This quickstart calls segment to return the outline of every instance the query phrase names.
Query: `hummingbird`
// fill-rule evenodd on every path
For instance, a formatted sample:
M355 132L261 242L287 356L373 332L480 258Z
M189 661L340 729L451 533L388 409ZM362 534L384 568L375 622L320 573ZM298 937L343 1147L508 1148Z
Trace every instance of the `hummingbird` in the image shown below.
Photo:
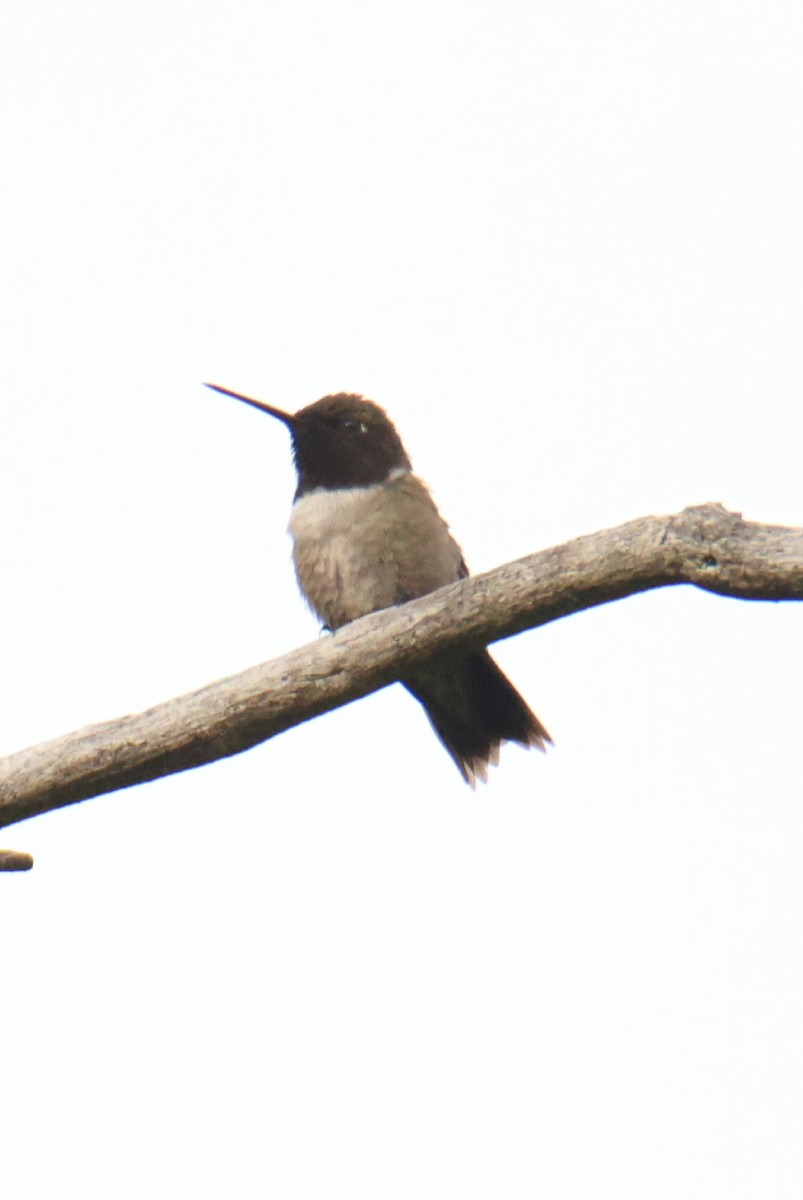
M413 472L411 462L391 420L380 406L358 394L340 393L326 396L293 414L215 384L205 385L279 419L290 431L297 483L289 524L297 583L310 608L330 632L360 617L417 598L469 575L464 558L424 483ZM507 740L545 750L552 738L486 650L454 649L406 671L401 682L422 705L434 730L468 784L487 779L487 766L497 764L500 745Z

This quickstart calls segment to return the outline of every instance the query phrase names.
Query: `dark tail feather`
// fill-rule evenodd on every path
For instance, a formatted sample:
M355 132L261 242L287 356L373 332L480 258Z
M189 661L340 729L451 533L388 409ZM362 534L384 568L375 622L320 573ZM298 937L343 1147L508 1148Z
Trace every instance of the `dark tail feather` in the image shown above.
M436 733L468 783L473 787L478 779L485 781L488 766L497 764L501 742L512 741L544 750L552 741L547 731L491 657L488 650L457 658L439 658L402 682L423 706Z

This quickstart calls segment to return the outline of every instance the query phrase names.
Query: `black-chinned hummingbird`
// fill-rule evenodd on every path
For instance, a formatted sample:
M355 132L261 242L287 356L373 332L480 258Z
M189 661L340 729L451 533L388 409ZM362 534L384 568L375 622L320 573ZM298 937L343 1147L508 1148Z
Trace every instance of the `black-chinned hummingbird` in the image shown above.
M288 526L294 543L293 556L299 587L312 610L331 632L366 614L413 600L469 574L462 554L423 482L413 472L411 463L393 424L378 405L360 395L343 393L327 396L293 414L225 388L209 383L211 389L242 401L282 421L290 431L298 482ZM472 651L456 649L406 673L402 682L423 706L434 729L469 785L486 778L488 765L497 763L500 744L507 740L544 750L552 738L485 649Z

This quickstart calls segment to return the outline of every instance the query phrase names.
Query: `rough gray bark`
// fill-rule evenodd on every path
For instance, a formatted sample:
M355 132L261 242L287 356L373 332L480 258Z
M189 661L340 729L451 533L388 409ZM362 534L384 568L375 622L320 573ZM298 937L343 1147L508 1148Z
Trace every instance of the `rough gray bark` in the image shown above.
M668 517L646 517L527 557L483 575L472 577L404 606L371 615L290 654L138 714L95 725L0 760L0 827L97 795L198 766L243 751L295 725L384 686L403 673L403 669L455 644L486 644L591 607L657 587L688 583L722 595L755 600L803 600L803 529L758 525L711 503Z

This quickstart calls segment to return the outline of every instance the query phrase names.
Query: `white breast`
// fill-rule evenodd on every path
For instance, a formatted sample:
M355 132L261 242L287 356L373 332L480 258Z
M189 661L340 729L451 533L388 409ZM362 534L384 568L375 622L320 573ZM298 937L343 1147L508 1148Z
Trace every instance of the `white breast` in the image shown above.
M377 495L385 485L377 484L372 486L348 489L320 489L307 493L293 503L288 530L296 543L327 541L334 536L346 534L354 530L354 524L369 514L375 506Z
M299 585L312 609L329 628L334 629L366 613L394 603L396 571L392 563L381 565L382 554L374 539L382 532L377 526L387 486L378 484L361 488L312 491L299 498L293 505L289 526L294 543L293 557Z
M303 495L293 506L289 527L294 543L294 561L299 584L309 604L332 630L363 615L424 594L460 577L461 554L423 484L407 471L401 471L384 483L351 489L317 490Z

